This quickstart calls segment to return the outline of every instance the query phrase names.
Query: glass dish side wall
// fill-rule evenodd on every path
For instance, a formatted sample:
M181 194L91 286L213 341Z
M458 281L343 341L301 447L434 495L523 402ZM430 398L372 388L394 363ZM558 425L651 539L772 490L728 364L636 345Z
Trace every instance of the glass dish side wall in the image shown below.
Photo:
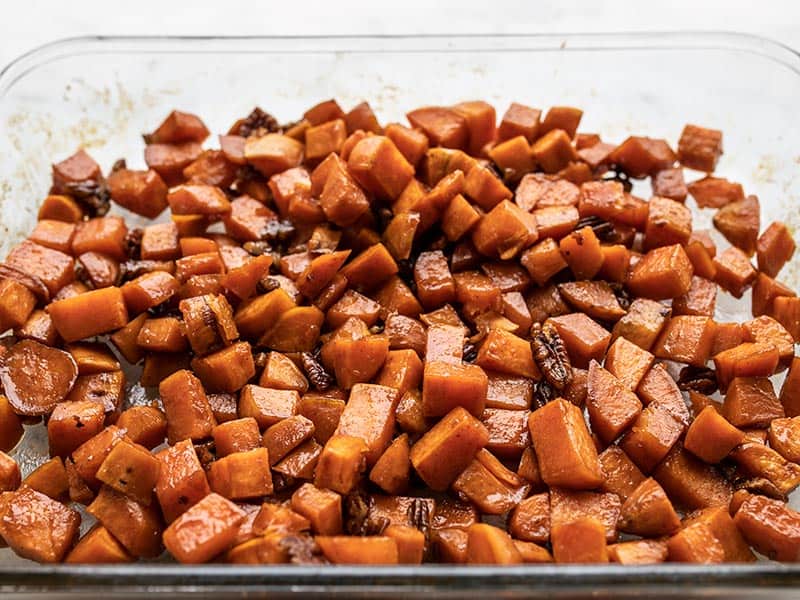
M785 219L795 232L800 224L800 156L796 99L800 97L800 59L793 51L763 39L727 34L672 34L629 35L491 36L365 38L89 38L57 42L23 57L0 73L0 157L0 255L30 232L38 206L49 186L49 166L84 145L106 170L123 155L131 167L144 167L141 133L152 129L173 107L198 113L215 133L225 131L232 121L258 105L285 121L297 119L305 107L334 96L345 108L368 99L383 123L404 119L404 111L421 104L447 104L466 99L487 99L501 112L513 100L544 108L557 104L577 105L586 111L580 129L619 142L631 133L666 138L675 143L686 121L724 130L726 151L717 172L738 181L761 198L763 226L773 219ZM388 569L267 567L250 569L227 567L176 567L157 563L116 567L44 567L14 558L8 550L0 550L0 591L19 585L41 590L71 582L93 588L110 584L137 589L145 585L173 591L178 586L256 590L337 585L339 589L407 590L523 589L571 589L620 585L632 591L649 585L708 586L707 591L740 590L757 585L800 584L800 569L764 563L755 566L689 567L670 565L632 570L610 567L457 568L432 566ZM18 451L26 474L42 461L46 450L41 432L30 431ZM739 304L721 294L717 312L721 319L746 318ZM800 281L798 258L786 269L784 279L796 287ZM696 217L698 228L710 223L709 214ZM649 196L648 183L636 190Z

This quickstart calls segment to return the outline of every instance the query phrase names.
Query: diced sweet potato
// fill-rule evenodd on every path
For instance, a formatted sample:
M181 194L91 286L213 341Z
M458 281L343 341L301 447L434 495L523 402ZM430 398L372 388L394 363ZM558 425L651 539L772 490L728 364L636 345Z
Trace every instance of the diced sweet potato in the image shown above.
M266 448L260 447L249 450L233 452L214 461L208 471L209 484L212 490L224 497L233 500L261 497L272 493L273 487L268 452Z
M128 324L128 314L123 294L118 287L107 287L78 295L51 303L47 309L60 336L67 342L71 342L118 329Z
M160 464L157 458L150 454L148 450L142 446L124 440L114 446L99 468L96 475L97 479L114 489L145 505L150 504L153 491L159 476Z
M510 139L519 135L525 136L526 140L531 143L538 137L540 124L541 111L513 101L504 114L497 132L499 141Z
M642 411L627 433L620 442L620 446L625 452L642 471L649 473L666 455L679 438L684 429L683 424L676 420L670 412L662 407L654 406L647 406Z
M414 175L414 168L397 148L390 138L382 136L369 136L358 142L351 152L348 161L348 168L355 179L366 189L380 198L386 198L390 200L396 200Z
M483 514L501 514L505 513L518 504L528 494L529 486L525 480L505 467L490 453L485 449L480 449L475 458L464 470L452 484L452 489L463 499L474 503Z
M737 527L747 541L755 547L757 551L776 560L792 562L796 562L800 557L800 514L788 507L785 503L759 495L751 495L741 504L734 517L734 521Z
M773 302L773 311L774 317L791 335L795 341L800 340L800 300L796 297L776 297Z
M531 413L529 420L532 441L539 461L542 478L548 485L565 487L572 489L590 489L598 486L601 481L601 472L596 450L591 440L580 409L562 399L558 399Z
M206 474L200 463L195 449L190 440L183 440L174 445L159 452L156 457L160 462L160 470L155 489L158 501L165 519L169 524L191 507L209 494L210 490Z
M688 189L684 180L683 171L681 168L666 168L657 172L653 175L651 180L653 195L669 198L676 201L684 202L688 193Z
M310 483L305 483L293 493L291 500L292 509L307 518L314 532L323 535L334 535L342 531L342 515L341 496L333 491L318 488Z
M641 539L613 544L608 546L608 552L610 561L625 565L654 564L665 562L668 554L667 543L665 540L659 540Z
M245 513L236 505L215 493L211 493L172 523L164 532L164 543L168 551L181 563L204 563L224 551L231 545L241 523L245 517Z
M638 198L626 193L621 183L613 181L591 181L583 184L580 189L580 200L578 208L581 217L595 216L610 221L632 226L644 230L648 217L648 208L649 204ZM674 231L682 231L690 227L691 222L690 215L685 214L680 208L673 207L662 200L660 209L657 202L657 213L676 226Z
M477 523L469 527L467 531L467 562L471 564L517 564L522 562L522 557L508 534L499 528L483 523Z
M369 449L365 441L359 437L338 434L334 433L324 446L315 470L314 483L317 487L327 488L342 494L349 494L358 484L366 467L366 456Z
M713 259L716 270L715 280L717 284L737 298L741 298L745 291L756 279L757 273L744 252L735 246L727 249Z
M606 443L610 443L629 427L638 417L642 408L642 404L636 395L617 378L599 365L596 361L592 360L589 365L588 386L586 403L593 430Z
M692 265L681 245L672 245L653 249L644 256L633 268L629 276L627 284L629 290L635 295L657 300L676 297L686 293L690 288L693 271Z
M133 558L127 551L111 534L103 525L96 525L85 534L66 557L64 562L68 564L112 564L133 562Z
M782 418L774 419L770 424L768 435L770 447L780 454L782 457L791 462L800 463L800 436L797 435L800 428L800 419L795 417L791 418Z
M559 241L559 247L564 259L577 279L592 279L600 270L604 257L599 240L591 227L586 226L566 236Z
M642 298L637 298L632 302L627 314L620 319L615 325L612 334L614 339L622 337L632 342L644 350L650 350L664 327L670 314L669 308L657 302Z
M56 563L61 561L77 539L81 518L78 512L24 485L4 499L3 507L0 511L0 534L8 545L20 556L43 563Z
M166 414L168 429L168 440L172 444L185 439L199 440L210 435L215 422L208 400L200 380L187 370L180 370L163 380L159 385L159 391Z
M755 253L760 225L760 205L757 197L751 195L741 200L737 200L722 207L718 210L713 219L714 226L720 231L729 242L744 252L747 256L751 256Z
M409 112L406 116L413 127L420 129L426 134L432 145L458 149L466 149L468 145L470 132L467 120L455 110L443 107L424 107Z
M703 316L675 316L670 319L661 334L654 348L654 356L701 367L705 365L710 355L714 339L715 325L711 318Z
M624 531L646 537L668 535L676 531L680 526L680 520L664 490L654 479L648 478L639 485L623 504L620 517L620 528Z
M488 380L484 371L478 365L462 364L454 364L438 361L436 362L426 362L423 377L423 391L422 400L424 415L429 416L441 416L446 414L456 407L462 407L477 416L481 414L484 408L488 386Z
M796 246L792 235L785 224L781 222L772 222L757 239L756 246L758 270L770 277L776 277L782 268L793 256Z
M744 433L732 425L712 406L706 406L697 416L688 429L684 443L685 448L706 462L711 463L717 463L727 456L732 449L744 441Z
M605 368L630 390L635 390L653 363L654 357L651 353L623 337L618 337L610 346L605 358Z
M381 536L366 536L362 537L340 536L317 536L315 539L325 557L334 564L399 564L398 545L393 537Z
M746 441L731 452L731 458L737 465L741 473L746 477L761 478L768 480L779 495L785 496L792 492L800 483L800 466L786 460L777 452L760 441Z
M577 160L577 154L571 143L570 137L567 132L561 129L552 129L540 137L533 143L531 151L539 167L546 173L556 173L565 167L571 162Z
M160 513L154 505L145 506L107 486L103 486L97 496L87 509L125 548L132 555L136 557L151 558L159 555L162 549L161 544L162 525Z
M774 392L771 381L765 377L735 377L729 384L722 408L722 415L733 425L737 427L752 427L767 428L772 419L784 417L784 411Z
M601 489L618 495L623 503L646 478L639 469L619 446L611 445L598 455L603 477Z
M713 172L719 158L723 152L722 141L722 132L718 130L687 124L682 131L678 146L678 159L681 164L687 167L701 171Z
M731 484L712 466L701 461L682 448L681 444L676 444L662 462L658 465L653 474L656 480L664 489L677 508L690 510L720 506L727 507L731 497L732 491Z
M24 432L21 419L14 411L6 396L0 394L0 451L5 452L11 451L17 444L22 437Z
M552 528L551 539L553 550L553 557L557 563L603 563L608 562L608 555L605 534L605 529L602 523L592 517L584 517L574 521L562 523Z
M564 343L572 364L580 368L586 368L592 359L597 360L602 360L610 341L611 334L583 313L572 313L551 318L547 321L552 323Z
M410 448L407 434L402 434L393 441L376 462L369 475L369 479L389 494L401 494L407 487L409 482L410 468L410 460L409 456Z

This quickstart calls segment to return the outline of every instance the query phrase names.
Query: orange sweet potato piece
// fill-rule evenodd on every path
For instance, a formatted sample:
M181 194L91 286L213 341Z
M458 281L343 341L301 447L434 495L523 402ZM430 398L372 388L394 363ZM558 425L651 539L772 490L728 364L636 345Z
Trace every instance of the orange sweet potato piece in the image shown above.
M629 290L635 295L657 300L676 297L686 293L690 288L693 272L693 267L682 247L676 244L653 249L644 256L633 268L629 276L627 284Z
M511 514L508 525L508 531L517 539L530 542L545 543L549 542L551 521L550 516L550 498L548 492L531 495L518 504Z
M533 443L539 462L542 478L548 485L565 487L572 489L593 489L601 483L601 472L596 450L591 440L580 409L562 399L558 399L531 413L529 420L529 426Z
M471 461L476 452L488 443L488 432L481 422L471 415L463 408L459 406L452 410L411 447L410 457L412 464L419 475L428 486L435 490L445 490Z
M81 518L78 512L27 486L23 486L4 499L0 513L0 534L8 545L20 556L42 563L56 563L61 561L78 538L78 531Z
M471 564L517 564L522 563L522 556L509 535L503 530L488 524L476 523L467 529L467 562Z
M518 504L528 494L529 486L525 480L502 465L499 460L485 449L480 449L476 457L464 470L452 484L452 489L459 497L474 504L483 514L501 514L505 513Z
M334 433L332 437L327 441L319 457L314 474L314 483L317 487L330 489L341 494L349 494L359 483L366 466L366 456L369 450L367 444L362 438Z
M800 340L800 300L796 297L776 297L773 302L773 313L775 318L791 335L795 341Z
M119 287L107 287L78 295L51 303L47 309L60 336L67 342L71 342L118 329L128 324L128 314L123 295Z
M620 529L627 532L646 537L668 535L676 531L680 526L680 520L664 490L654 479L648 478L639 485L622 506L620 517Z
M571 143L570 137L567 132L561 129L552 129L540 137L533 143L531 151L539 167L546 173L556 173L565 167L571 162L577 160L577 154Z
M714 216L713 221L714 225L730 243L740 249L749 257L755 253L760 226L760 205L757 197L751 195L743 199L732 202L720 208Z
M213 392L223 392L232 393L242 388L255 374L255 365L253 361L252 351L249 342L238 342L202 357L195 357L191 362L191 366L206 388Z
M534 243L538 237L536 218L508 200L503 200L479 221L472 233L472 241L480 253L489 256L498 256L503 260L513 258L522 250Z
M375 564L379 565L398 564L399 560L398 545L393 537L383 536L366 536L362 537L340 536L317 536L315 539L325 557L334 564Z
M210 493L210 489L205 472L199 461L196 451L190 440L186 439L162 451L155 455L160 462L160 470L155 489L158 501L165 518L168 523L173 521L188 509Z
M693 267L695 275L710 280L715 280L717 272L717 267L713 260L714 256L710 253L708 249L700 240L691 238L685 247L685 251Z
M654 358L653 354L622 337L617 337L609 348L605 358L605 368L630 390L635 390L653 363Z
M566 236L559 241L559 246L564 259L577 279L592 279L601 268L604 257L599 240L592 229L587 226Z
M118 260L124 260L126 256L124 245L124 239L127 233L127 228L124 221L121 217L99 217L78 224L72 243L72 251L75 256L88 252L97 252Z
M424 369L422 402L424 414L428 416L441 416L446 414L456 407L462 407L475 415L480 415L484 409L488 385L488 380L482 368L476 365L466 364L453 364L446 361L426 362Z
M721 287L737 298L741 298L745 291L756 280L757 272L744 252L733 245L715 257L713 261L716 271L715 281Z
M334 435L350 436L362 439L367 447L366 461L368 466L373 466L389 444L394 427L394 415L399 396L396 389L385 386L368 384L356 384L351 390L349 399L341 416Z
M508 374L536 379L540 377L539 371L534 361L533 354L530 344L525 340L509 332L498 329L493 329L486 335L474 363L485 369ZM426 355L427 361L431 359Z
M647 249L674 244L686 244L689 240L692 227L691 210L681 203L667 198L656 196L649 201L649 209L645 229L644 247Z
M397 314L390 314L385 322L384 333L389 339L391 349L411 349L421 356L425 354L426 338L426 334L424 326L420 322L413 318Z
M765 377L735 377L729 384L722 408L722 415L733 425L741 428L748 427L767 428L772 419L784 417L784 411L774 392L771 381Z
M711 463L718 463L729 454L731 450L744 441L744 433L732 425L712 406L706 406L696 417L688 429L684 443L685 448L706 462Z
M601 490L619 495L623 503L646 478L639 469L619 446L611 445L598 455L598 459L600 463L603 479Z
M593 429L605 443L610 443L615 439L635 421L641 412L642 404L636 395L617 378L599 365L596 361L592 360L589 365L588 386L586 404Z
M610 341L611 334L583 313L572 313L560 316L553 317L548 320L556 329L564 343L572 364L580 368L586 368L592 359L601 360L605 353Z
M404 156L409 163L416 167L427 151L429 142L427 136L421 130L409 128L399 124L394 123L386 126L385 135L392 140L398 149Z
M605 281L577 281L560 284L558 288L563 298L575 309L594 319L605 321L616 321L627 313L620 305L610 286Z
M785 459L792 462L800 463L800 438L797 434L800 429L800 419L794 417L792 418L782 418L774 419L770 424L768 433L769 445Z
M645 350L650 350L661 332L670 314L670 309L655 301L643 298L636 298L631 304L627 314L620 319L614 326L612 333L614 339L621 337L635 344Z
M644 230L648 217L648 203L625 192L621 182L591 181L583 184L580 189L580 200L578 208L581 217L596 216L606 220L632 226ZM665 216L669 216L668 220L676 225L675 230L683 230L690 227L691 221L679 208L668 212L664 206L659 212Z
M655 356L700 367L705 365L710 355L714 339L715 327L713 320L705 316L675 316L668 321L653 349Z
M689 290L683 295L673 299L672 306L673 315L687 315L713 317L716 308L717 288L716 284L712 281L698 276L694 276Z
M422 130L430 140L431 145L457 149L467 149L470 131L467 119L455 110L443 107L436 107L431 106L417 109L410 112L406 115L412 126Z
M322 535L334 535L342 531L342 515L341 496L330 490L317 488L312 483L305 483L294 492L291 499L292 510L307 518L311 525L312 531Z
M245 512L230 501L215 493L211 493L175 520L164 532L164 543L168 551L181 563L199 563L206 562L227 549L233 542L239 527L245 517Z
M112 173L107 180L112 200L121 206L135 213L151 219L156 218L167 206L167 187L160 175L154 170L141 171L125 169L121 169Z
M258 448L261 444L261 436L257 421L251 417L231 420L217 425L213 428L212 433L216 448L216 453L218 457L224 457L230 454L238 452L246 452Z
M18 463L14 459L3 452L0 452L0 494L16 490L19 486L21 482L21 473ZM0 513L3 507L0 504Z
M244 451L236 451L214 461L208 471L208 478L211 489L222 496L232 500L254 498L272 494L273 489L268 450L262 446Z
M259 172L268 177L276 173L298 166L302 161L304 149L303 144L287 136L275 133L268 133L263 136L250 136L245 140L244 154L247 162L253 165Z
M187 370L179 370L159 383L159 392L165 411L168 428L168 440L172 444L185 439L199 440L210 435L215 423L214 417L206 395L200 380Z
M603 563L608 562L608 556L604 525L592 517L583 517L573 521L561 523L552 528L551 537L554 561L558 563Z
M793 256L796 246L791 233L783 222L772 222L758 238L756 244L758 270L770 277L776 277L782 268Z
M483 411L482 421L489 433L489 440L486 446L488 450L502 457L519 457L523 451L530 443L529 431L527 425L529 413L525 410L513 410L493 408L488 408Z
M78 373L77 364L69 353L45 346L33 340L21 340L5 351L0 369L0 379L7 399L14 411L21 415L38 415L49 414L68 394L76 381Z
M723 351L713 357L718 381L721 389L725 390L734 377L750 377L769 376L773 374L777 367L780 357L778 350L772 343L762 343L744 342L734 347Z
M396 200L414 175L414 168L397 148L390 138L382 136L369 136L358 142L352 150L348 159L348 167L353 177L366 189L377 197L392 200Z
M80 221L83 215L83 211L75 200L71 196L50 194L44 200L39 208L38 219L49 219L56 220L68 223L76 223Z
M161 515L155 506L145 506L107 486L103 486L97 496L87 509L125 548L132 555L136 557L151 558L157 556L161 553L161 538L162 530Z
M396 495L402 493L408 487L410 471L410 460L409 456L410 448L408 435L404 433L397 437L383 453L375 463L369 475L369 479L387 493Z
M165 440L167 431L167 422L164 413L154 406L134 406L121 413L117 421L119 427L126 430L126 434L134 443L139 444L149 449L153 449Z
M612 162L619 165L625 172L634 177L643 177L673 166L677 157L665 140L645 137L632 136L628 138L613 151L611 157Z
M682 132L678 145L678 160L684 166L709 173L714 171L718 160L723 152L721 131L690 124L686 124Z
M653 195L669 198L680 202L684 202L688 193L688 189L685 182L682 168L666 168L657 172L653 175L651 180Z
M96 475L97 479L114 489L145 505L150 504L154 488L159 476L160 462L145 447L124 440L114 446L101 465Z
M524 136L529 143L533 143L539 135L541 111L515 102L512 102L502 117L500 125L497 133L499 141L507 140L520 135Z
M751 495L741 504L734 517L734 522L745 539L759 552L775 560L792 562L796 562L800 557L800 514L788 507L785 503L759 495Z
M33 293L20 283L12 279L4 279L0 281L0 330L5 331L12 328L17 328L23 326L31 315L36 305L37 300Z
M647 406L642 411L627 433L620 442L620 446L641 470L648 473L664 458L680 436L684 429L684 425L680 422L665 408L658 406Z
M785 496L792 492L800 483L800 466L786 460L775 450L765 445L763 441L747 441L733 450L730 456L737 465L739 470L745 477L764 478L770 482L778 494Z
M719 473L714 466L704 463L685 450L680 444L676 444L665 458L654 471L653 476L664 489L677 508L690 510L720 506L727 507L732 494L731 483Z
M133 562L133 558L127 551L111 534L108 529L100 525L94 525L80 540L65 558L64 562L68 564L112 564Z
M545 284L555 275L568 266L556 241L548 237L522 253L520 262L528 271L532 279L541 286Z
M667 543L665 540L657 540L644 539L640 540L635 540L613 544L608 546L608 553L611 562L615 562L623 565L654 564L665 562L668 554Z
M0 451L7 452L13 449L22 437L24 432L21 419L14 411L6 396L0 394Z
M31 233L29 239L40 245L69 254L71 253L72 241L76 228L75 224L53 219L40 219Z

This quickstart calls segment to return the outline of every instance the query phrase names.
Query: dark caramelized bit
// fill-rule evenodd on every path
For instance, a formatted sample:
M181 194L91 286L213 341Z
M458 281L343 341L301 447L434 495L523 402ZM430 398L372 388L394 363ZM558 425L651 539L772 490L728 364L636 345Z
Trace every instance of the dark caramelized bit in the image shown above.
M252 135L263 135L267 133L274 133L281 130L279 123L272 115L264 111L260 107L255 107L248 116L238 122L235 131L230 132L243 137L248 137Z
M143 235L143 230L140 228L132 228L134 229L129 229L123 241L125 253L128 258L132 260L139 260L141 256L141 246Z
M593 230L598 239L607 242L616 234L614 225L598 216L591 215L593 216L586 216L581 218L573 229L578 231L588 226Z
M311 384L319 391L323 392L329 389L335 382L334 377L327 372L323 366L311 352L304 352L300 354L303 369Z
M571 364L564 343L555 327L551 324L546 322L545 324L534 323L531 332L531 343L535 362L544 377L553 388L560 392L569 384L572 376Z
M688 365L681 369L677 383L680 390L685 391L692 391L707 395L714 393L718 388L718 384L715 371L712 369Z
M371 509L372 501L371 497L362 492L358 491L347 495L344 502L344 508L345 518L344 527L346 532L351 535L358 536L377 536L382 534L385 529L389 524L389 520L383 516L379 516L371 515Z
M65 184L63 192L77 200L84 210L86 215L90 218L101 217L107 214L110 208L111 200L111 195L105 181L86 180L78 182L69 182Z
M546 379L542 379L535 384L532 401L533 403L532 409L540 408L557 397L556 392L551 384Z

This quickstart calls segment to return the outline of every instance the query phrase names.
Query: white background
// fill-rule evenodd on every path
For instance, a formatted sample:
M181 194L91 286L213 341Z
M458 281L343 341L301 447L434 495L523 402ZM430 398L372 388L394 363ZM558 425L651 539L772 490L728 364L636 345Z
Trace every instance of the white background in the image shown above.
M738 31L768 36L800 50L800 0L616 0L557 0L547 3L534 0L483 0L477 3L466 0L371 0L360 2L349 0L212 0L171 1L166 0L4 0L0 17L0 66L36 46L59 38L91 34L157 35L162 34L202 35L253 35L395 33L495 33L708 30Z

